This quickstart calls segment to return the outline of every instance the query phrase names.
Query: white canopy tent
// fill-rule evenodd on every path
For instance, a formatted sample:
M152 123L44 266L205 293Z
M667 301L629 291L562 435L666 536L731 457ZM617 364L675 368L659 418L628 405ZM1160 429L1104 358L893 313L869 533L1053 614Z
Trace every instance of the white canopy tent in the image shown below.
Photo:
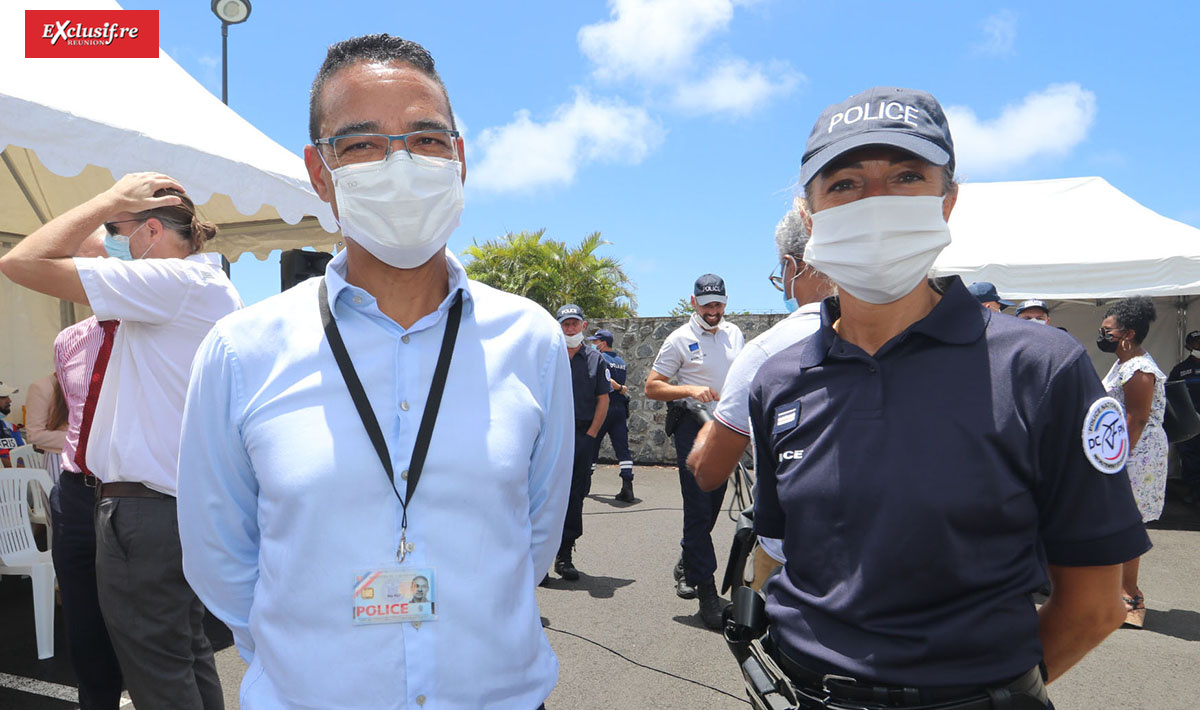
M1200 327L1200 317L1189 315L1187 306L1200 295L1200 229L1166 218L1143 206L1098 177L1069 179L963 184L949 223L953 240L933 265L936 275L959 274L965 282L991 281L1003 298L1014 302L1033 297L1049 301L1052 325L1065 327L1086 346L1101 376L1110 368L1114 356L1101 353L1093 342L1105 310L1115 299L1135 295L1153 296L1159 314L1144 345L1166 373L1183 357L1183 335Z
M24 11L41 5L31 0L0 3L0 178L0 254L46 222L109 187L124 173L149 170L164 172L178 180L197 204L200 216L221 228L210 248L235 261L245 251L264 259L271 250L312 246L326 251L339 240L331 210L311 190L301 159L266 136L215 97L161 50L157 59L25 59ZM0 334L6 345L0 352L0 380L22 388L52 370L52 340L60 328L75 320L75 308L19 288L0 276ZM54 3L54 9L119 10L114 0L62 0ZM149 96L160 110L135 110L133 102Z

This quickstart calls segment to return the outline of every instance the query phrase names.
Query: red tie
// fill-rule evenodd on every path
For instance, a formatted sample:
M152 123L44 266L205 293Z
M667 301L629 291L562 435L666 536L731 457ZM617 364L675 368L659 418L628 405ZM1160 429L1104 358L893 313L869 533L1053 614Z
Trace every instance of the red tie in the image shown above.
M111 354L115 333L119 324L118 320L107 320L98 322L104 332L104 338L97 356L91 378L83 412L78 443L75 453L75 462L85 474L95 476L87 466L85 459L86 449L95 410L104 376Z

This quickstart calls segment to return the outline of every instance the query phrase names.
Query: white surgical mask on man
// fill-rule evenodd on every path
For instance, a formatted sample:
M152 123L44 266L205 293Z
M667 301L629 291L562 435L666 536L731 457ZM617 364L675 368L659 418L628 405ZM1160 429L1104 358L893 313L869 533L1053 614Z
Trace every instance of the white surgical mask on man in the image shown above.
M1200 350L1189 350L1191 356L1200 359Z
M875 304L890 303L910 293L927 275L938 255L952 240L943 213L944 197L884 195L866 198L816 212L812 216L812 235L804 259L840 287L858 299Z
M570 350L581 346L585 335L581 332L571 335L566 335L565 337L567 346Z
M445 246L451 234L459 224L464 205L461 162L417 155L410 157L406 151L397 150L381 161L343 166L332 170L341 229L344 235L353 240L381 261L397 268L415 268L425 263Z

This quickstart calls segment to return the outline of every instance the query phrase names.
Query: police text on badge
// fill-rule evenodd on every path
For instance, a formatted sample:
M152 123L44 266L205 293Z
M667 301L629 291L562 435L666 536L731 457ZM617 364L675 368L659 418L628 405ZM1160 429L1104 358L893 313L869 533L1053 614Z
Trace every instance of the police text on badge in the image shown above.
M1111 397L1102 397L1093 403L1085 416L1082 433L1082 441L1084 452L1092 466L1104 474L1115 474L1124 467L1129 451L1128 435L1124 410L1119 402Z

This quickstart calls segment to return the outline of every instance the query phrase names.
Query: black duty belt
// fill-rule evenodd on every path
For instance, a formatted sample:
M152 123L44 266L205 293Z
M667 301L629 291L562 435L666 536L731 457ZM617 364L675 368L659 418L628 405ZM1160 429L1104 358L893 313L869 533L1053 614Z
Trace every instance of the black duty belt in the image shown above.
M1040 666L1034 667L1017 678L1000 687L990 688L983 686L927 687L923 688L876 685L836 674L826 674L804 667L775 646L771 653L781 668L803 693L825 696L832 702L828 707L837 707L836 703L850 703L852 708L865 703L868 707L917 709L930 706L947 710L1039 710L1047 707L1044 685L1044 676Z
M100 480L95 475L64 469L60 473L60 480L64 479L90 488L95 488L100 484Z

